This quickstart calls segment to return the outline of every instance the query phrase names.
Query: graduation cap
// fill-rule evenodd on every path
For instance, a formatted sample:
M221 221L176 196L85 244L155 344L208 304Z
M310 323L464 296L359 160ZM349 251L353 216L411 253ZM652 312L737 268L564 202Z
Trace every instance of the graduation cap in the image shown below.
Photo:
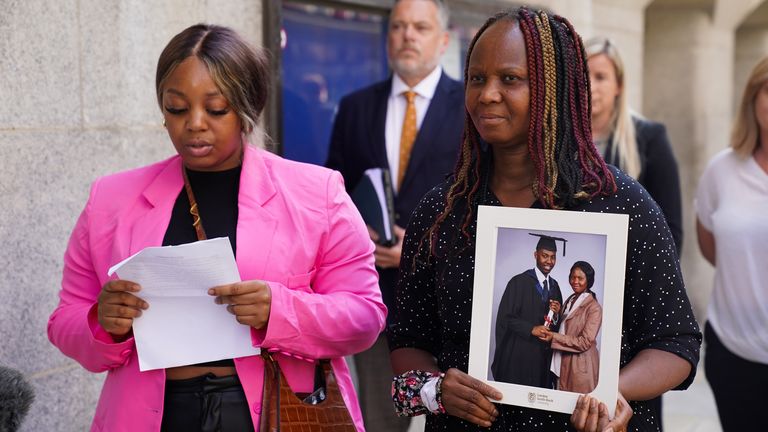
M540 238L537 244L536 249L543 249L552 251L557 253L556 241L563 241L563 256L565 256L567 240L563 238L550 236L541 234L529 233L529 235L536 236Z

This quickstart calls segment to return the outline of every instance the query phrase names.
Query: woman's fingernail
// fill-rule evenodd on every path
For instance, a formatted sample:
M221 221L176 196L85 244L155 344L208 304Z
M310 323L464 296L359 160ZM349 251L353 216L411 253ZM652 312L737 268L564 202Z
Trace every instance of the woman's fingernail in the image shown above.
M215 294L215 290L212 288L208 290L208 294L210 295L214 295Z

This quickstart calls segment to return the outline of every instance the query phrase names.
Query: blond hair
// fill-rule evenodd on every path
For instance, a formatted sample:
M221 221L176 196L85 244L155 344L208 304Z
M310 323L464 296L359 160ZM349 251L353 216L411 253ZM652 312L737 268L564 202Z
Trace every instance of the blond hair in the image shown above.
M757 147L760 133L755 111L755 100L758 93L762 87L768 80L768 57L765 57L756 64L751 73L746 84L739 108L733 124L730 144L735 153L745 158L751 156Z
M625 88L625 69L617 47L608 38L596 37L585 42L585 48L588 59L601 54L605 55L613 64L619 88L619 94L616 99L611 121L612 138L611 143L612 152L609 159L619 160L619 168L634 178L638 178L641 170L640 158L636 140L636 133L633 121L633 114L628 103Z

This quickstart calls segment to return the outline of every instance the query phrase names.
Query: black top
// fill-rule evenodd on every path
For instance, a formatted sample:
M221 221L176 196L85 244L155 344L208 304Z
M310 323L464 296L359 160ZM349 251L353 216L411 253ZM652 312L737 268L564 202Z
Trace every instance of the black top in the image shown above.
M217 172L205 172L186 170L192 188L206 236L210 239L221 237L229 237L233 252L236 253L236 233L238 214L238 197L241 166L229 170ZM170 221L163 240L162 246L186 244L194 242L198 240L196 232L192 224L193 219L190 213L190 203L185 189L182 188L173 208ZM232 359L221 360L197 364L194 366L235 366Z
M236 252L236 232L238 213L238 197L241 166L232 169L218 172L206 172L187 170L189 181L192 188L206 236L210 239L228 236L234 253ZM175 202L168 228L163 239L163 246L185 244L197 241L197 235L192 223L193 219L189 212L190 204L186 191L182 188Z
M570 209L577 211L621 213L630 215L626 267L621 353L621 366L626 365L641 349L652 348L671 352L691 362L691 375L677 388L684 389L693 381L698 361L701 335L686 294L674 243L658 206L638 183L612 167L619 188L614 196L601 196ZM419 240L444 208L445 195L450 185L446 182L429 192L416 209L407 230L392 320L388 333L391 349L412 347L428 351L437 357L439 368L444 371L452 367L467 372L474 271L474 244L468 246L460 232L466 205L465 201L458 204L459 210L452 212L440 230L437 251L441 258L426 263L420 260L415 265L413 259L419 248ZM506 405L498 405L501 414L490 430L497 431L555 431L572 430L569 424L570 415ZM657 431L661 429L661 421L654 405L647 402L630 402L634 412L629 429L636 431ZM428 415L426 431L479 431L484 429L448 415ZM501 202L488 190L482 204L500 206ZM474 222L470 232L475 233Z
M682 222L681 191L677 163L664 125L653 121L633 117L633 121L636 131L636 139L640 161L641 170L637 180L649 193L658 204L665 216L666 221L672 234L678 253L681 252L683 239ZM606 162L618 166L619 162L618 157L612 158L612 139L609 139L605 155Z

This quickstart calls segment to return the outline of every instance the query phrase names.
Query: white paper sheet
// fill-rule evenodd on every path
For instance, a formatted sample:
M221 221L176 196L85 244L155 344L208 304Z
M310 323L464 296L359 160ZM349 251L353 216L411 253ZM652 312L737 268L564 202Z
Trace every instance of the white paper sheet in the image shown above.
M178 246L156 247L147 248L110 268L108 274L117 273L119 278L139 283L142 288L137 295L149 303L150 307L134 320L133 329L141 371L171 367L260 354L260 348L252 346L250 327L238 323L233 315L226 311L226 305L217 305L207 291L211 287L238 282L240 278L229 240L225 238L217 238Z

